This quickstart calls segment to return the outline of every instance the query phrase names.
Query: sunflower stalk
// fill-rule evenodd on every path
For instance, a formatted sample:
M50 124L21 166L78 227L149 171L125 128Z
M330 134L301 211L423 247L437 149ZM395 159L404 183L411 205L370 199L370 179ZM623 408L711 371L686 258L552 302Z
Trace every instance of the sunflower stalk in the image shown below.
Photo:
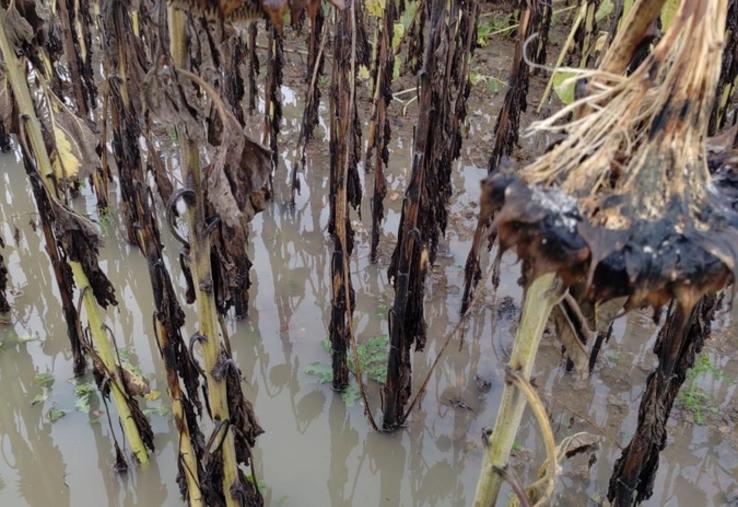
M104 109L107 114L109 104L112 117L113 149L120 177L121 195L127 204L135 235L135 243L148 262L151 285L156 309L153 321L154 331L166 370L167 387L172 404L172 412L179 435L178 444L179 483L184 485L183 492L191 507L204 507L204 502L200 480L202 472L201 458L203 451L199 443L201 437L196 421L194 405L200 410L198 373L184 343L180 329L184 322L184 315L176 298L174 287L164 260L158 227L147 189L141 154L137 141L141 136L141 128L135 119L139 117L131 100L129 88L127 48L133 48L138 43L125 4L120 0L112 0L106 5L104 19L109 36L105 42L110 45L105 54L110 58L109 67L118 71L118 76L109 80ZM183 378L187 394L181 389L180 374Z
M504 478L496 471L507 467L516 436L527 404L527 397L512 384L505 384L494 428L490 435L484 434L485 453L473 503L474 507L487 507L495 505ZM555 273L547 273L536 278L527 289L520 323L515 338L508 368L519 376L524 382L529 382L543 333L551 311L560 299Z
M194 283L194 292L199 322L199 334L202 338L204 369L207 385L210 415L216 424L215 433L219 434L217 449L210 455L209 462L222 459L221 483L222 497L227 507L241 507L247 504L262 505L263 501L256 485L246 481L239 467L234 431L230 425L242 414L230 414L229 394L235 398L240 395L240 385L232 386L227 373L222 373L227 367L223 362L229 360L230 351L226 340L224 350L219 329L218 313L213 286L210 233L206 222L207 204L204 185L204 176L201 166L198 146L189 136L185 128L177 128L177 137L180 141L181 167L194 195L193 202L188 208L187 217L190 232L189 243L189 252ZM185 25L186 13L170 6L168 13L171 53L175 65L181 69L188 68L188 59Z
M120 369L111 346L101 314L101 310L81 261L69 260L69 264L75 284L82 295L85 309L87 314L92 342L107 371L111 377L110 390L120 418L123 429L135 459L142 464L148 463L149 459L146 447L154 448L147 435L146 443L142 436L138 421L132 412L132 407L136 403L126 391L120 373ZM0 7L0 50L3 56L9 81L20 113L24 119L23 129L30 142L30 148L41 176L47 197L53 204L56 200L56 192L53 186L54 172L44 141L40 123L36 115L29 88L21 70L22 66L6 35L6 10Z

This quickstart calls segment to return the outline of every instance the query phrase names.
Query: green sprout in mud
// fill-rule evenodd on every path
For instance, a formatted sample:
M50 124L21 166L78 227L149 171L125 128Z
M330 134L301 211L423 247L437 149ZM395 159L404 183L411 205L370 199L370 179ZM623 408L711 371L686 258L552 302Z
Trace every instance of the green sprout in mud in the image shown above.
M105 211L101 211L98 220L98 225L101 233L105 236L109 235L114 218L114 214L111 210L107 209Z
M36 405L44 402L48 399L51 388L54 383L54 377L52 373L45 372L35 374L35 383L39 385L42 389L42 393L35 396L31 401L31 405Z
M77 409L83 412L90 413L92 401L96 395L97 387L92 383L82 383L76 385L74 390L76 399L75 405Z
M715 380L722 381L733 382L723 370L717 368L706 354L702 353L696 359L694 366L688 371L685 386L679 394L679 399L680 403L685 410L691 413L696 424L701 425L705 423L705 415L709 412L716 412L717 408L711 404L712 402L711 396L699 385L700 380L709 375Z
M386 380L389 338L386 334L370 338L366 343L358 345L357 353L362 373L365 372L368 378L383 385ZM331 383L334 378L330 364L319 362L314 362L306 367L305 373L317 377L321 383ZM341 394L343 400L348 407L353 406L360 398L360 392L353 378L351 383ZM324 350L329 354L331 353L330 339L326 338L320 342ZM353 356L349 355L349 369L354 372Z
M481 83L485 83L487 91L491 94L495 95L501 91L506 85L505 82L493 76L480 74L475 72L471 72L469 76L470 83L472 86L476 86Z
M492 16L481 19L478 25L477 34L477 42L480 47L486 47L494 35L506 34L511 32L517 28L517 23L511 21L509 15L502 15L500 16Z

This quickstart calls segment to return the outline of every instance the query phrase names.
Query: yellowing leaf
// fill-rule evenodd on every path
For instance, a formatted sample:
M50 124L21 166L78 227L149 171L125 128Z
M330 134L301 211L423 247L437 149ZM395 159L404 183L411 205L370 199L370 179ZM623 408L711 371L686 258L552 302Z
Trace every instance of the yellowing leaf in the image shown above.
M152 390L144 396L147 401L155 401L160 398L161 394L158 390Z
M660 17L661 18L662 28L664 31L669 28L670 25L679 8L680 2L679 0L667 0L663 6Z
M58 179L84 179L102 164L96 150L98 139L93 129L84 119L77 116L67 108L61 100L50 91L47 91L47 102L46 113L51 122L54 144L54 149L51 155L54 170Z
M574 101L574 94L576 82L575 75L569 72L558 71L554 73L552 78L554 90L561 102L568 105Z
M367 0L366 5L365 3L367 13L371 16L378 17L376 18L382 17L384 11L385 5L385 0Z
M52 162L57 179L73 179L78 176L81 165L80 160L74 155L72 145L64 131L59 126L54 126L53 131L56 148L52 155Z
M370 73L369 69L365 66L360 64L357 74L358 79L362 81L364 81L370 78Z
M392 45L393 49L397 49L401 42L404 35L405 29L404 25L401 23L395 23L394 25Z

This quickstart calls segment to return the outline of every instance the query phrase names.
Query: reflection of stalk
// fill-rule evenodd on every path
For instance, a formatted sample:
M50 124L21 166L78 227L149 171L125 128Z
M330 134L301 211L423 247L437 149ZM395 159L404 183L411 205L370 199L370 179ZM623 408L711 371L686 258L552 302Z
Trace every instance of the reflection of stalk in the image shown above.
M490 435L483 437L486 447L474 502L474 507L488 507L495 504L503 479L495 470L504 469L507 465L516 435L527 403L525 396L512 385L505 384L494 429ZM551 310L559 299L555 286L555 274L545 274L535 279L527 290L520 323L515 339L508 367L525 381L529 381L542 335Z
M91 337L95 348L111 378L110 387L123 428L134 455L140 463L148 463L148 457L145 445L135 419L128 404L132 401L124 389L114 354L109 342L100 313L100 308L91 288L87 277L81 263L77 261L69 262L76 285L81 292L88 318ZM7 75L20 112L25 120L22 127L30 141L30 146L49 199L55 201L53 185L53 171L48 153L44 142L40 124L37 118L28 86L20 72L21 65L5 34L6 18L4 9L0 8L0 47L6 66Z
M206 203L202 185L202 178L198 148L183 128L177 128L177 137L181 142L181 165L185 180L191 183L194 194L194 203L188 210L188 218L190 234L190 251L199 324L199 333L204 337L203 349L210 413L216 424L224 422L225 433L220 444L223 460L222 481L223 493L227 507L237 507L239 503L232 493L239 490L238 466L233 432L229 427L229 412L226 379L221 375L214 375L221 356L220 338L217 328L217 313L214 296L210 258L210 242L205 221ZM185 14L170 6L168 14L172 57L176 65L181 68L186 68L187 60L185 33ZM216 426L216 433L222 433L221 426Z

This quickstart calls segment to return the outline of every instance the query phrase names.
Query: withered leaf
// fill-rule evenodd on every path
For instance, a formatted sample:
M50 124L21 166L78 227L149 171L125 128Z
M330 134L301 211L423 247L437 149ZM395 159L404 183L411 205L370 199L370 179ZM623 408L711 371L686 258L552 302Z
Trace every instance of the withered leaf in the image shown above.
M50 114L55 145L51 157L53 166L58 179L84 179L94 172L102 163L96 151L97 141L97 136L87 122L70 111L52 92L48 91L50 98Z
M45 3L33 0L16 0L8 5L6 15L5 24L7 31L7 37L18 53L22 54L27 47L42 47L42 40L46 38L46 34L50 12Z
M208 113L200 97L198 97L196 88L190 83L180 83L177 74L171 66L163 65L155 65L145 76L143 86L143 104L150 117L154 118L160 123L170 128L174 126L181 130L194 142L201 144L207 140L207 135L204 124L204 118L208 117Z
M196 82L209 96L222 121L223 127L222 139L213 163L207 170L206 191L208 201L213 207L219 218L228 226L234 228L240 227L243 220L249 221L255 213L261 210L260 206L266 192L265 188L271 171L270 151L249 137L243 127L210 84L193 74L180 70L181 73Z
M570 359L573 364L575 370L581 379L586 379L589 375L589 352L584 344L586 338L579 336L579 330L573 322L571 316L567 315L566 309L560 304L553 309L552 316L556 329L556 333L566 352L566 356Z
M8 131L13 123L13 107L14 107L9 84L6 76L0 70L0 122L4 127Z

